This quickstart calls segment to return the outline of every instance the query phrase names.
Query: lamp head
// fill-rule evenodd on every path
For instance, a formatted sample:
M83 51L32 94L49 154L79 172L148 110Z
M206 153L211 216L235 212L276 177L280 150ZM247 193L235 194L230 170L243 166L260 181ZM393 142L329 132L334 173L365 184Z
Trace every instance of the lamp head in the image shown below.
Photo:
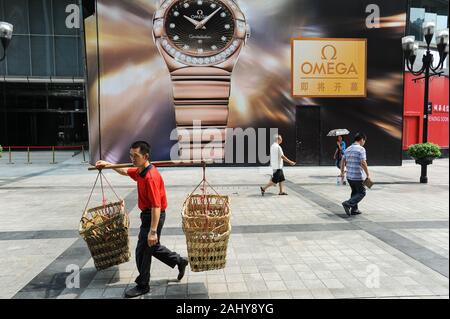
M0 21L0 39L3 46L4 50L6 50L12 38L13 32L13 25L9 23Z
M408 51L413 49L413 47L415 40L415 36L406 36L402 38L402 47L404 51Z
M409 59L413 52L414 48L415 40L415 36L406 36L402 38L402 46L405 56L406 59Z
M447 29L445 29L438 32L436 38L436 42L439 53L441 54L445 52L446 49L448 54L449 36L449 30Z
M426 22L424 22L422 26L423 33L427 44L429 45L430 44L434 34L435 30L435 23L430 21Z

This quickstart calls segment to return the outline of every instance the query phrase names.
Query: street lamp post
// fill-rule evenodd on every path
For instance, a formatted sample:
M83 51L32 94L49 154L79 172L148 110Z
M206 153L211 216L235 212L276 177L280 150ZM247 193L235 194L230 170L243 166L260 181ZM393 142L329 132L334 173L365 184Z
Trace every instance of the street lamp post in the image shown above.
M402 45L407 69L415 76L422 76L413 80L415 82L423 78L425 82L424 103L423 136L423 143L428 143L428 137L429 91L429 79L434 76L439 76L443 73L442 69L449 50L449 29L442 30L437 33L436 40L437 47L439 54L439 63L435 68L433 65L434 57L430 49L430 45L434 35L435 29L435 24L432 22L425 22L422 27L427 47L422 59L422 66L418 71L414 71L414 64L417 57L417 53L420 45L415 41L415 36L407 36L402 38ZM422 164L420 183L427 183L427 165Z
M0 58L0 62L3 61L6 57L6 52L12 38L13 32L13 25L9 23L0 21L0 39L3 49L3 54Z

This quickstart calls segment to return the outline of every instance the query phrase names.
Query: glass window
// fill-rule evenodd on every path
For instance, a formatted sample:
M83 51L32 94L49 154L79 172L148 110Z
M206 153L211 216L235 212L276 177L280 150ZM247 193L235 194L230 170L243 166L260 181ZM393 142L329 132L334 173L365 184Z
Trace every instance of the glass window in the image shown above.
M448 28L448 16L442 15L437 15L437 22L436 27L437 31L439 31Z
M29 36L19 35L15 35L8 49L8 62L7 66L8 70L8 75L13 76L26 76L30 75L30 41Z
M448 18L449 2L440 0L411 0L411 5L409 13L410 17L409 21L408 34L410 35L414 35L418 41L424 41L422 27L423 22L431 21L435 23L436 27L435 32L448 28ZM435 43L435 36L432 41L432 43Z
M50 76L54 74L54 57L53 50L54 52L53 40L53 36L31 36L31 50L32 72L32 76Z
M80 29L69 29L66 25L66 20L70 13L65 12L68 5L81 5L81 0L0 0L0 20L14 24L14 33L6 60L0 64L0 75L19 76L51 76L80 77L84 76L85 71L83 59L82 33ZM0 55L4 54L0 48Z
M410 11L410 26L409 35L414 35L417 41L422 41L423 38L422 25L425 20L425 9L423 8L411 8Z
M4 15L3 9L4 5L4 0L0 0L0 20L3 21L5 20Z
M56 76L76 76L78 73L78 53L77 55L78 49L77 43L81 39L74 37L68 37L56 36L55 39L56 68Z
M29 0L29 7L30 33L33 34L48 34L48 35L53 33L53 27L51 5L51 0Z
M0 75L5 75L6 73L5 66L7 62L7 60L2 61L4 62L0 62ZM0 55L3 56L3 52L1 48L0 49ZM1 104L1 100L0 98L0 102Z
M83 39L81 38L79 42L78 40L78 73L77 75L81 77L84 77L85 73L85 67L86 69L85 60L84 47L83 43Z
M28 13L28 4L27 0L15 0L13 1L5 1L3 2L5 14L4 12L4 20L14 25L14 34L29 34Z

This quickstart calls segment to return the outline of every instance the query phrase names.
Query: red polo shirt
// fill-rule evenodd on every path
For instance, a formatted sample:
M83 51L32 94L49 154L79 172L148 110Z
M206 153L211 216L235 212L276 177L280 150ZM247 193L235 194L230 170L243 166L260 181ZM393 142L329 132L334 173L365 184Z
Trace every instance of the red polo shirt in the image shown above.
M138 206L141 211L148 210L152 208L159 208L163 211L165 211L167 207L167 200L164 182L160 174L154 165L149 166L140 173L138 173L138 168L129 168L127 173L131 178L137 182L138 196Z

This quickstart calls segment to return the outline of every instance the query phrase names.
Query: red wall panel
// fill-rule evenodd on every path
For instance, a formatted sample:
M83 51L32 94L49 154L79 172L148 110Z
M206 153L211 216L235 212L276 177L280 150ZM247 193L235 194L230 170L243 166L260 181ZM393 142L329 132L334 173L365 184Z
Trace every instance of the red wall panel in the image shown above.
M443 148L448 148L449 144L449 81L448 77L443 76L441 77L433 77L430 81L430 91L429 100L433 105L433 113L429 117L428 141L437 144ZM424 79L416 82L411 81L415 78L411 73L405 73L404 117L403 142L403 149L407 149L410 145L422 142L423 116L424 92ZM416 123L419 116L421 119Z

